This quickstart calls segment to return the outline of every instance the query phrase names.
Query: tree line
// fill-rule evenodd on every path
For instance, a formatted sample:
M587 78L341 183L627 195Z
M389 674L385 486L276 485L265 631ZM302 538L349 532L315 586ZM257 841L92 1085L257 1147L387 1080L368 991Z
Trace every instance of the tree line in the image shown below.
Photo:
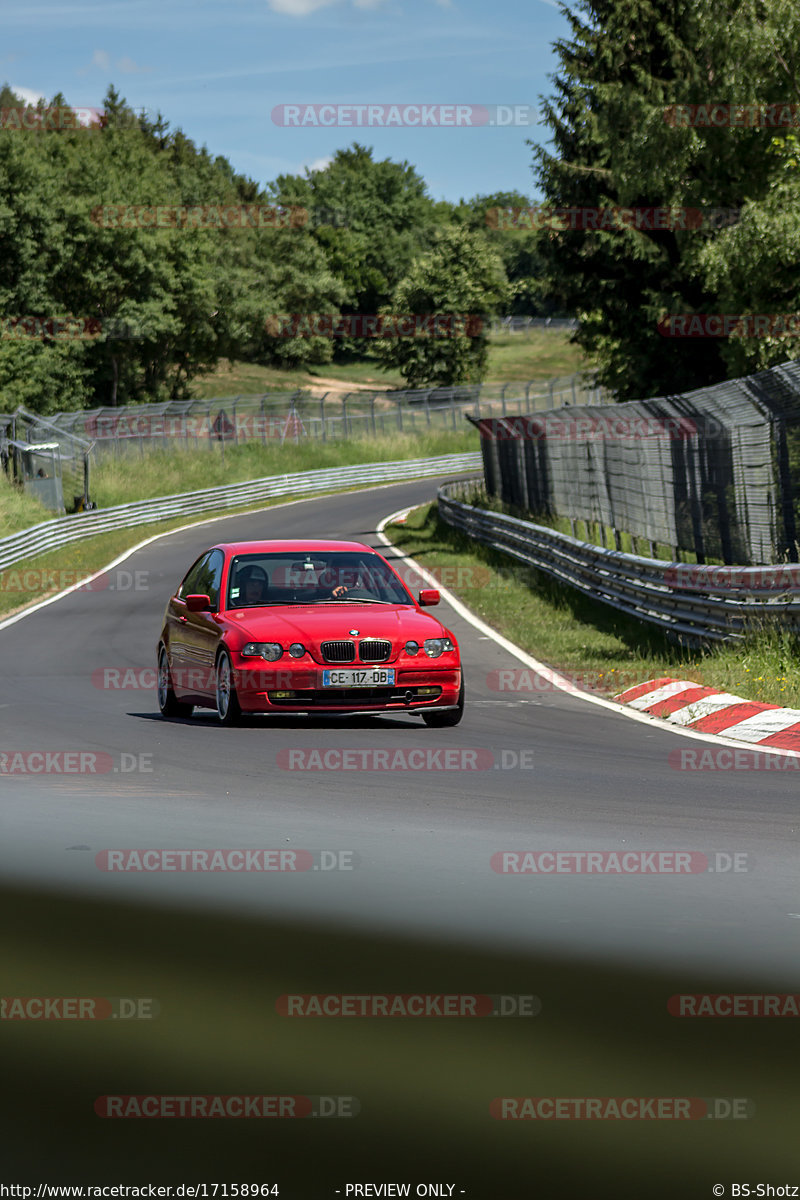
M22 405L44 414L57 410L189 397L194 379L224 358L283 367L317 365L374 352L378 360L399 368L409 386L478 380L485 371L488 332L484 324L456 319L508 312L551 315L555 310L528 288L538 237L529 231L506 234L487 224L487 209L530 203L518 194L504 193L455 204L433 201L422 178L408 162L376 161L371 150L358 144L339 150L325 169L280 177L263 189L235 171L225 157L213 157L164 120L135 114L112 86L96 123L81 127L58 116L69 107L61 94L34 109L24 105L6 85L0 92L0 411ZM369 338L329 333L331 319L358 313L351 325L357 335L369 316L391 323L391 314L456 315L434 336Z
M193 380L224 357L266 365L305 366L372 354L414 386L478 381L486 371L487 330L467 318L498 313L578 317L577 339L602 384L624 400L705 386L800 355L800 340L791 323L771 318L797 311L800 277L800 66L800 7L789 0L578 0L567 10L571 36L556 42L552 95L542 104L548 142L531 147L532 184L540 200L504 191L454 203L434 200L412 164L377 159L359 143L337 150L327 167L279 177L263 189L162 118L136 114L112 86L96 127L21 129L19 114L35 115L6 85L0 91L0 410L21 404L40 412L191 396ZM365 316L456 314L444 336L361 338ZM60 95L38 109L40 116L68 103ZM754 323L736 324L735 314L768 314ZM295 318L309 313L325 320L303 324Z

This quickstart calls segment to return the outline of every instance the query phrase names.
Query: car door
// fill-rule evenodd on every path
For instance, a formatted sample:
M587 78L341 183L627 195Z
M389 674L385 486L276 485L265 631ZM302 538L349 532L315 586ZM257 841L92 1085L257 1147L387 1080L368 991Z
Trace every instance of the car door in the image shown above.
M183 597L192 594L203 594L209 596L212 612L184 612L185 619L182 623L183 652L186 675L186 686L184 694L200 698L215 698L215 665L216 651L221 635L221 625L217 616L220 606L220 593L225 554L220 550L211 550L197 565L197 569L187 581L191 583L191 588L183 589Z
M213 551L206 551L190 568L174 596L170 599L167 612L169 652L173 688L177 697L185 699L194 691L198 681L194 673L194 653L190 646L192 636L189 618L198 614L188 614L184 597L193 594L205 594L203 583L208 581L208 569Z

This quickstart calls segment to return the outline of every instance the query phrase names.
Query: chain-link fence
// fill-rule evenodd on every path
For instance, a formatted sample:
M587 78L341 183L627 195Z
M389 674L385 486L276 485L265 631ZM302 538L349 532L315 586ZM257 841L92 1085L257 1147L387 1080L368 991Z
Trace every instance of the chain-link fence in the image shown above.
M700 564L712 559L728 564L761 564L800 559L797 537L800 501L800 362L789 362L758 374L680 395L618 404L600 411L580 405L521 416L472 418L481 430L486 492L525 513L583 521L612 532L619 549L621 532L648 540L654 558L660 545L679 560L681 551L691 553Z
M491 325L491 332L495 334L524 332L527 336L534 330L546 328L570 330L577 329L580 323L577 319L563 318L535 318L523 316L507 316L493 319Z
M90 442L60 427L52 421L19 407L14 414L0 414L0 468L6 472L10 479L55 512L81 511L91 506L89 494Z
M254 441L265 444L312 440L327 441L446 430L462 430L464 413L480 416L535 411L560 403L595 405L607 402L607 397L584 376L577 374L546 381L417 389L392 392L365 389L342 393L328 392L318 398L299 391L112 407L53 414L47 419L58 428L95 443L95 451L119 455L132 450L143 455L149 448L170 447L205 448Z

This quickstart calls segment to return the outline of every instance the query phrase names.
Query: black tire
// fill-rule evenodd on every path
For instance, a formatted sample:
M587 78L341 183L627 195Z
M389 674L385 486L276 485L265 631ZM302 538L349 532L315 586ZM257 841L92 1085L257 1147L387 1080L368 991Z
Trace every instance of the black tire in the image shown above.
M231 726L240 723L242 714L233 678L233 669L229 653L223 649L218 656L216 666L216 690L217 712L220 723L226 726Z
M463 674L457 702L457 708L438 712L434 711L423 714L423 720L427 726L435 728L447 728L456 726L460 723L464 715L465 699L465 689Z
M173 689L167 653L163 644L159 650L157 672L157 691L159 708L162 716L166 719L181 717L187 718L192 716L194 705L179 701L176 697Z

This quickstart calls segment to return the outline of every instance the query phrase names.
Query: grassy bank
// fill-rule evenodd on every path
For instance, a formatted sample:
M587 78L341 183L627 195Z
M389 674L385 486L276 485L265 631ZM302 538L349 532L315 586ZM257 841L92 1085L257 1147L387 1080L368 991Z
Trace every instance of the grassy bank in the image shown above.
M370 385L378 389L397 389L405 385L398 371L387 371L373 355L367 353L364 357L347 363L333 362L303 368L285 369L223 359L211 373L197 377L192 384L193 394L200 399L239 394L257 394L276 390L299 389L318 385L320 379ZM487 381L498 383L521 381L543 381L585 369L586 361L580 348L570 344L570 331L555 329L535 329L527 333L493 335L490 339Z
M101 509L114 505L287 473L363 463L405 460L478 450L480 441L475 430L465 422L463 430L359 440L328 442L307 442L263 445L256 441L223 448L218 443L199 449L179 447L149 452L142 458L135 447L118 459L104 455L92 469L91 495ZM53 518L54 514L34 499L12 487L4 472L0 471L0 538Z
M152 451L141 457L134 451L120 459L104 458L93 472L92 493L100 508L168 494L180 493L276 475L364 463L398 461L480 450L479 436L472 426L456 432L444 431L421 435L399 434L389 437L348 441L263 444L255 441L224 448L215 443L211 449L169 449Z
M641 681L662 676L693 680L756 701L800 709L800 663L795 639L776 633L764 634L740 645L699 650L676 647L663 634L569 588L560 585L541 572L516 564L508 557L474 542L440 521L434 503L415 510L404 524L386 528L392 542L435 572L443 570L442 579L447 587L453 579L472 585L451 588L481 618L528 653L575 678L578 686L610 696Z

